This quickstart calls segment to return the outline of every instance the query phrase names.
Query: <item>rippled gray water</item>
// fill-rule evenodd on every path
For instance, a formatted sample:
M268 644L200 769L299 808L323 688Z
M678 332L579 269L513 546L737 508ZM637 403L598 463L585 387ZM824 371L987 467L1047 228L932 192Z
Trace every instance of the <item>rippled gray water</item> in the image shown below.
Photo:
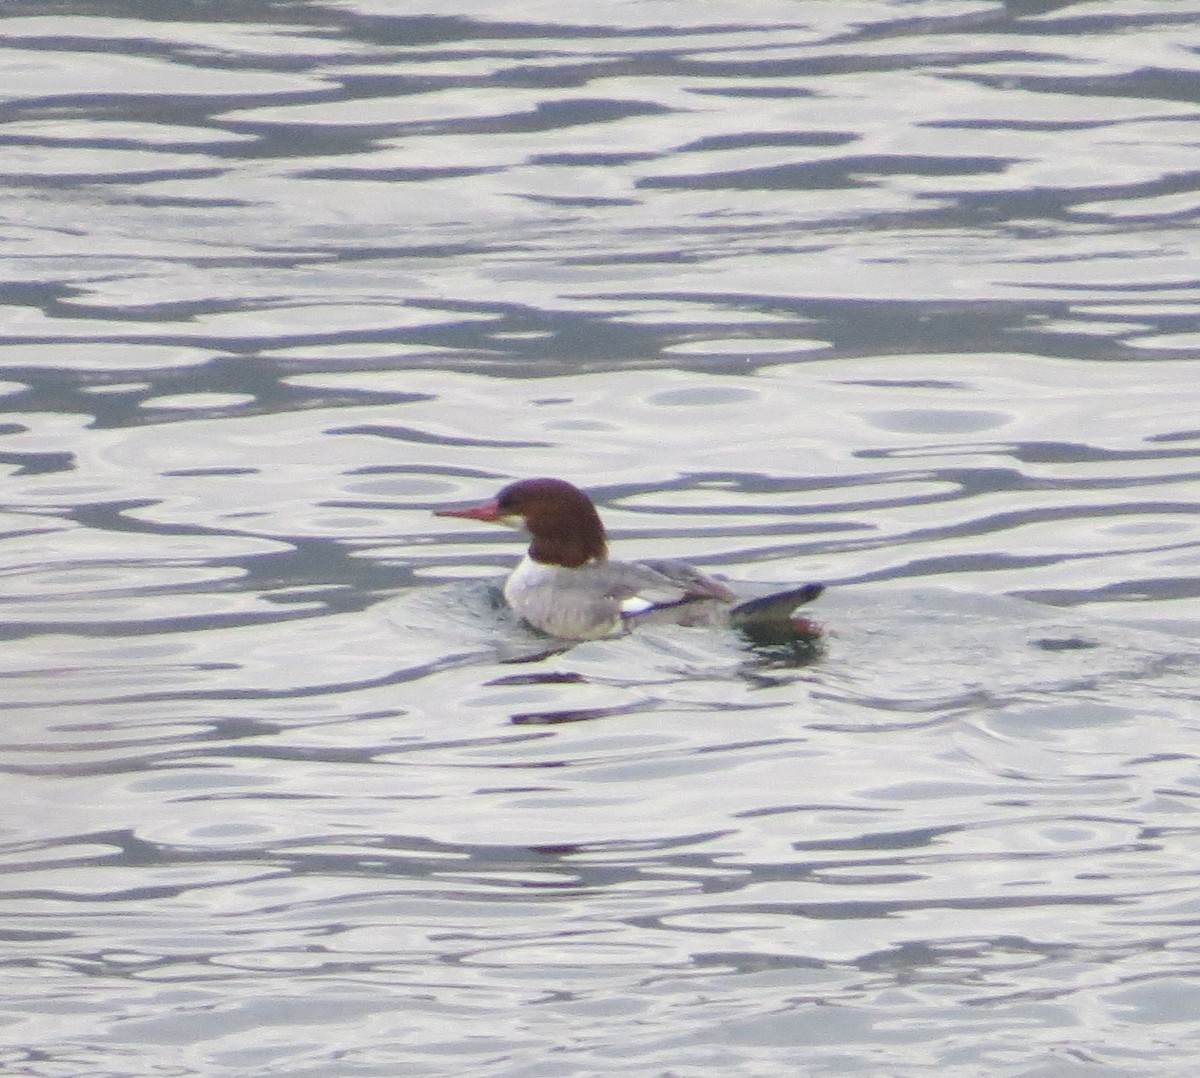
M1199 243L1200 2L1012 0L513 3L238 3L14 3L0 18L0 385L2 701L0 1072L34 1076L755 1075L1191 1075L1200 1027L1200 714L1196 659L1200 625ZM682 556L737 580L831 585L812 611L827 633L819 654L723 631L659 627L514 665L520 642L480 597L520 550L511 534L430 514L531 474L563 475L594 493L623 557Z

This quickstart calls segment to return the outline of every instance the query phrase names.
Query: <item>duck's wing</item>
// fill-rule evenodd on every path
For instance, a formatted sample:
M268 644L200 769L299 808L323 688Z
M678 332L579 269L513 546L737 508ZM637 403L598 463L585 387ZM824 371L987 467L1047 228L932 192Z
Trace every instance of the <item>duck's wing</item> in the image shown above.
M710 599L733 603L737 596L725 583L706 574L688 563L675 559L653 559L635 563L637 568L645 570L669 584L678 597L670 601L676 602L682 599Z

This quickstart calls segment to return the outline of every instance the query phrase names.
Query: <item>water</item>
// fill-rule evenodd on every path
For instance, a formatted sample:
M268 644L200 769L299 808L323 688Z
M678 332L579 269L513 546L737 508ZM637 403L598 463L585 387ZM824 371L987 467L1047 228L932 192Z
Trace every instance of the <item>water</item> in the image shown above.
M4 774L0 1071L31 1076L649 1075L1190 1075L1200 1020L1197 638L1200 634L1195 143L1198 2L593 3L583 10L528 4L125 4L7 4L0 28L3 96L0 277ZM623 557L679 556L752 584L825 580L820 652L664 626L517 664L527 639L480 599L520 549L508 533L430 514L531 474L561 475L593 491Z

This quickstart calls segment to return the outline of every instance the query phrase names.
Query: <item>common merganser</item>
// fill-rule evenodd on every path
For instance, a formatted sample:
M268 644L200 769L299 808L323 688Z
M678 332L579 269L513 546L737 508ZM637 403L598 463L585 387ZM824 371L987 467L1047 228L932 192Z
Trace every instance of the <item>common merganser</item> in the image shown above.
M818 596L824 587L812 584L740 603L731 587L684 562L666 558L633 563L608 560L606 532L590 497L574 485L556 478L533 478L510 483L493 498L469 508L436 510L435 515L509 524L525 530L532 537L527 553L505 581L503 592L508 605L528 623L549 635L570 640L595 639L620 633L639 620L654 620L654 614L666 611L689 613L692 605L719 606L733 614L786 616L796 607Z

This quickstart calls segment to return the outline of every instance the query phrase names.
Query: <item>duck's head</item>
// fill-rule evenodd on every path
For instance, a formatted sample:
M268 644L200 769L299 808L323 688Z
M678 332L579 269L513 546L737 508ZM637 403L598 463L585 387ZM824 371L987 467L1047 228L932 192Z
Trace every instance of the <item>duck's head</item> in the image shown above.
M566 481L554 478L522 479L506 486L493 498L472 507L434 511L435 515L509 524L526 530L531 537L529 556L540 563L576 568L590 562L607 560L607 546L604 528L593 503L586 493Z

